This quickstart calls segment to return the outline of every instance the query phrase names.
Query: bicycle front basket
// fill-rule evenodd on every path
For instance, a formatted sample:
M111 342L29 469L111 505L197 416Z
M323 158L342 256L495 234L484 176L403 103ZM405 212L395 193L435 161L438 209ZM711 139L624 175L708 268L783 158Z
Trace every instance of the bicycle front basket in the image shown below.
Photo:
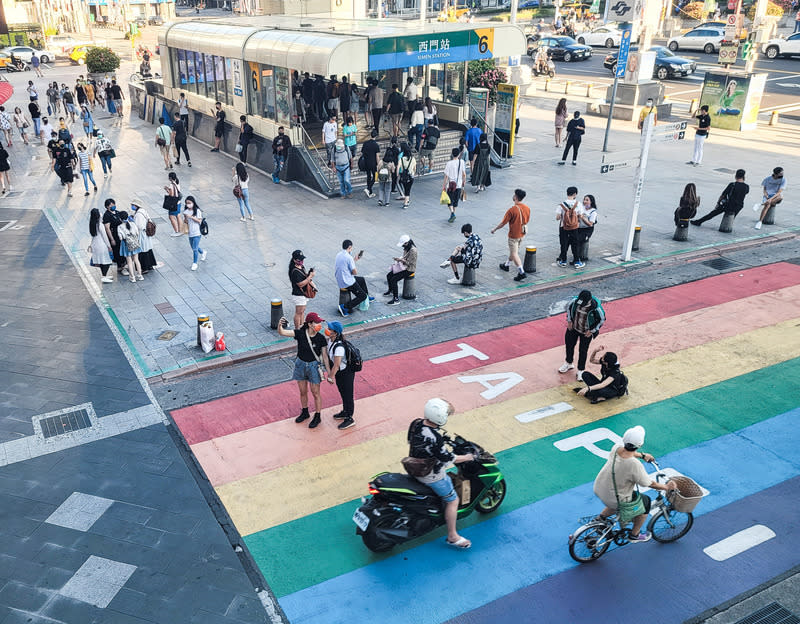
M671 501L673 508L677 511L685 513L691 513L697 505L703 496L701 488L695 481L688 477L684 476L677 476L670 479L676 483L679 488L672 494Z

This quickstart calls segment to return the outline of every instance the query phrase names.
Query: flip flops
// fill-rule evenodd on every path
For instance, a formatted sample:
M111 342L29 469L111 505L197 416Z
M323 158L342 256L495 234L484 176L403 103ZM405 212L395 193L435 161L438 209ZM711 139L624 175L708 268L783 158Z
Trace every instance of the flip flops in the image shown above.
M446 539L446 543L450 546L461 550L465 550L471 548L471 542L467 539L461 536L456 542L452 542Z

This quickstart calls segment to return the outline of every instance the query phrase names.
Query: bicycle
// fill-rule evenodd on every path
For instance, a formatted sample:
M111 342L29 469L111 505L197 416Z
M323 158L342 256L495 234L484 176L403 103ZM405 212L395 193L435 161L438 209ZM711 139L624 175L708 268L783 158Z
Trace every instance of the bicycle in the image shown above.
M697 484L688 477L675 477L671 480L678 482L678 490L669 491L666 496L660 490L657 497L651 502L650 517L645 528L657 542L664 543L674 542L684 536L691 528L693 524L692 511L702 497L702 492ZM597 516L588 516L581 519L582 523L574 533L569 536L569 553L574 560L580 563L596 561L608 550L612 543L619 547L627 545L630 541L630 523L618 524L617 514L613 514L604 520ZM657 482L668 480L656 462L652 461L656 471L655 478Z

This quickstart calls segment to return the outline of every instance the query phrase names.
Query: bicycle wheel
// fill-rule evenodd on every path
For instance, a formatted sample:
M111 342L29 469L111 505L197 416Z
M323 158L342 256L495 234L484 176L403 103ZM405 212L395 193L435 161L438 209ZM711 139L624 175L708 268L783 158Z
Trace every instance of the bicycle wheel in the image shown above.
M665 508L651 518L648 524L647 529L652 535L655 540L662 543L667 543L675 541L682 537L689 531L693 524L693 517L691 513L679 512L671 508Z
M576 561L581 563L590 562L599 559L606 551L610 544L609 537L610 529L606 524L600 523L595 523L587 526L581 530L570 540L569 549L570 556Z

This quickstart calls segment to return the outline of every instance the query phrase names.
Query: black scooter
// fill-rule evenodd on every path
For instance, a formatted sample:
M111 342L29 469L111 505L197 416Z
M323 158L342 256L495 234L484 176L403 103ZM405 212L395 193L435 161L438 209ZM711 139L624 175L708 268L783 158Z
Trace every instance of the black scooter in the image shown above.
M396 545L419 537L445 524L443 509L440 497L430 488L413 477L400 473L384 473L377 474L369 483L369 497L362 498L362 504L354 513L353 520L357 527L356 534L361 536L366 547L375 552L387 552ZM476 444L456 435L454 441L445 435L445 439L456 455L473 454L474 460L457 464L457 473L449 473L461 498L457 518L467 517L474 510L482 513L491 513L499 507L506 495L506 484L495 457Z
M31 67L30 64L26 63L22 60L18 58L13 59L9 61L9 63L5 67L7 73L15 72L30 71Z

